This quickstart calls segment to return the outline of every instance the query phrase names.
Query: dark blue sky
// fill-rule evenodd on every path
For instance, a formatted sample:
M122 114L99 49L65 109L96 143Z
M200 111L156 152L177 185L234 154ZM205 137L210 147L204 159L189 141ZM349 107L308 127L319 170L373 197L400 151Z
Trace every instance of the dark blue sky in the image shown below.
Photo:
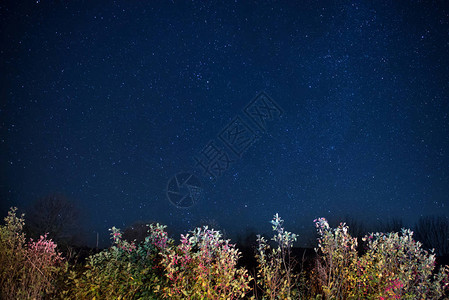
M0 121L0 188L2 216L10 205L26 207L38 198L56 192L65 194L81 208L87 234L92 240L97 230L106 242L108 228L114 225L123 228L138 220L159 221L178 231L190 229L205 220L213 220L231 235L241 234L252 228L259 232L270 232L270 219L277 212L285 221L286 228L300 234L313 231L313 219L321 216L337 220L349 215L366 222L378 223L398 216L411 225L422 215L449 214L449 10L443 1L385 1L375 4L370 1L227 1L223 3L207 1L40 1L3 1L0 5L0 72L1 92ZM201 199L191 208L177 208L167 200L167 181L180 171L194 174L201 184ZM239 156L235 156L219 138L237 116L259 137ZM233 160L221 175L213 181L203 174L195 161L212 141ZM265 92L283 112L266 122L264 130L259 130L243 110L261 92Z

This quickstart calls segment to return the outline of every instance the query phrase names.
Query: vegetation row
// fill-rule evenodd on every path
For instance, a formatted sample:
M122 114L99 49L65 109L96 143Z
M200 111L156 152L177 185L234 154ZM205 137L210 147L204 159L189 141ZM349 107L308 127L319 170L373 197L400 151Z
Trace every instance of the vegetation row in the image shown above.
M435 267L436 258L434 252L424 250L421 243L414 240L412 231L403 228L401 232L367 234L360 240L350 235L348 226L344 223L335 228L330 227L325 218L313 220L319 237L313 264L307 268L299 264L292 254L292 246L299 236L284 229L283 220L276 214L271 222L274 235L270 241L258 234L254 255L258 265L253 271L238 264L241 253L231 241L224 239L221 233L206 226L196 228L180 238L178 243L168 236L165 225L149 224L146 238L140 242L123 239L121 230L114 227L110 229L113 246L89 256L84 263L77 263L59 252L56 244L44 234L37 240L27 239L23 230L25 223L24 215L17 216L17 208L11 208L5 220L5 224L0 226L0 287L2 299L225 299L428 299L447 299L449 282L449 266Z

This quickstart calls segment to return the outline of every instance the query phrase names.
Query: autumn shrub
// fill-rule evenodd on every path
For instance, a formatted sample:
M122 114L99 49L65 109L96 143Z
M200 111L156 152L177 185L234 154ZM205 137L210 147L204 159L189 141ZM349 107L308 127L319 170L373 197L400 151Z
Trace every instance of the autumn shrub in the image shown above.
M24 225L24 217L23 213L20 217L16 216L17 208L11 208L4 220L5 220L5 225L0 226L0 283L1 299L7 299L14 298L21 288L20 284L20 280L24 272L23 262L24 263L26 256L26 251L25 244L26 240L25 235L22 230Z
M23 276L21 282L24 288L22 296L25 298L36 299L45 294L47 296L52 295L56 292L55 283L58 279L61 269L64 260L60 252L56 252L57 245L51 240L47 239L47 233L36 241L31 240L27 245L26 258L24 265L26 276Z
M422 249L422 244L413 239L413 232L407 229L402 229L401 235L397 232L391 233L377 233L365 236L363 240L367 242L367 251L359 260L360 265L364 267L365 275L355 277L359 295L355 292L354 296L360 296L369 295L377 299L440 299L444 294L445 285L447 288L448 271L447 267L443 267L435 272L435 255ZM368 284L360 285L360 278L364 278Z
M365 236L362 240L367 243L365 253L359 257L356 250L357 240L349 235L347 226L343 223L337 229L330 228L327 222L323 217L315 221L319 236L317 253L319 254L315 271L318 275L318 279L322 287L322 291L326 299L439 299L444 296L444 290L447 286L449 268L445 267L436 272L434 271L435 255L423 250L420 243L413 240L413 233L409 230L402 229L402 234L396 233L377 233Z
M113 242L113 246L96 254L89 257L86 266L81 272L71 271L66 284L67 288L62 293L62 298L79 299L158 299L154 293L154 286L157 281L158 273L159 250L167 245L168 239L163 236L164 226L151 224L150 229L150 234L143 242L137 245L133 242L129 242L123 239L121 231L114 227L110 229Z
M357 239L351 237L348 231L348 227L345 223L341 223L338 227L334 229L330 227L326 219L320 218L314 221L319 236L318 241L318 248L314 250L320 255L316 261L316 270L317 278L326 298L347 299L352 291L351 278L354 266L357 262L358 257L357 252Z
M165 270L165 281L158 286L158 290L162 298L167 299L234 299L243 298L250 289L249 283L252 279L244 268L238 268L237 263L241 253L227 240L223 240L220 232L213 230L205 226L202 228L197 228L185 235L181 235L181 240L179 245L175 247L167 247L162 253L163 258L161 263Z
M5 220L5 225L0 226L0 287L2 299L40 299L51 296L55 291L55 285L62 263L63 259L60 254L56 250L57 245L48 239L46 235L42 236L36 242L31 239L27 244L23 228L25 224L23 213L19 218L16 214L18 208L11 208Z
M276 233L272 239L278 246L273 249L262 236L257 235L258 246L256 256L258 264L257 273L257 283L262 292L262 299L290 299L299 293L296 287L297 275L293 274L294 261L291 255L291 248L293 243L297 238L296 234L283 230L283 220L276 214L271 222L273 231Z

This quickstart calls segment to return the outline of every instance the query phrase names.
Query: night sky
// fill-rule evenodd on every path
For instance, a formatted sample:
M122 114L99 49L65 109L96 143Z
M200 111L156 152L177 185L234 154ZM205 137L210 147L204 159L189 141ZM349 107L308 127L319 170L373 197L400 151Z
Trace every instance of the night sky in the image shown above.
M384 222L397 217L411 227L420 216L449 214L449 10L444 1L264 1L69 1L9 1L0 3L0 80L1 84L0 129L0 182L1 212L4 217L10 205L25 208L39 198L56 192L64 194L80 208L87 239L92 242L98 231L103 243L108 243L108 228L115 226L123 228L138 220L162 222L177 234L203 223L213 223L234 238L251 230L261 233L271 233L270 221L276 212L284 219L286 228L299 234L299 245L306 240L305 233L314 231L313 219L321 216L335 221L350 215L364 222Z

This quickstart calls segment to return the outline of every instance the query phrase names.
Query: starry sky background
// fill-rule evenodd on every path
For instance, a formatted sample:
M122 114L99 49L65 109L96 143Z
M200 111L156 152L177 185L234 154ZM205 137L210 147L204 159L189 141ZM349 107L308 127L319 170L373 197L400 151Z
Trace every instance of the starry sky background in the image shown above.
M57 192L69 197L83 212L82 223L91 242L99 231L102 242L108 242L107 229L114 225L123 228L138 220L162 222L177 232L188 230L203 222L215 222L232 237L254 230L260 233L271 233L270 221L276 212L284 219L286 228L302 236L314 231L313 218L322 217L337 220L349 215L366 222L377 223L399 216L408 226L424 215L449 215L449 10L444 1L381 1L297 1L87 1L8 1L0 3L0 72L1 92L0 121L0 182L1 212L4 217L11 205L26 207L42 196ZM197 204L187 209L178 209L167 200L167 181L177 173L195 169L195 158L211 140L219 142L218 135L261 92L265 92L283 110L283 114L269 123L256 141L214 181L198 171L204 194Z

